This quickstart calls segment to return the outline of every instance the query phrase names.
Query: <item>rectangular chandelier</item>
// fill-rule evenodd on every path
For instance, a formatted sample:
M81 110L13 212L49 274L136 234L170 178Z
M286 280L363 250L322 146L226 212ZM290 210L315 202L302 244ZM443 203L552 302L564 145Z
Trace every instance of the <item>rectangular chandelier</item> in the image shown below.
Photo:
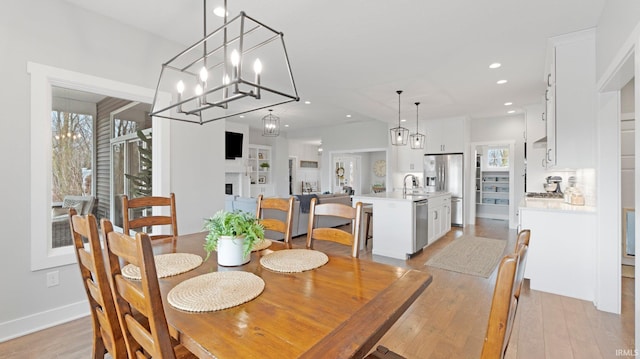
M206 30L207 19L206 0L204 0L204 25L203 38L162 65L151 111L152 116L193 123L203 124L214 121L299 100L291 68L282 33L250 17L243 12L227 22L227 11L224 12L224 24L210 33ZM171 95L170 105L165 107L159 105L159 97Z

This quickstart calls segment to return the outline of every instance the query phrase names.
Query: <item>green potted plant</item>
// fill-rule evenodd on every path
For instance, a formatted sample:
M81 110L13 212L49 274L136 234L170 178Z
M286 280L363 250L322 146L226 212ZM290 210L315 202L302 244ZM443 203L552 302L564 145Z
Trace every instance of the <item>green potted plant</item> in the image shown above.
M260 166L263 170L267 170L270 166L268 162L262 162L261 164L260 162Z
M205 219L204 228L209 232L206 237L204 246L208 258L212 251L217 251L218 255L218 264L224 266L237 266L245 264L250 261L250 254L254 244L264 238L264 229L257 218L250 213L238 210L233 212L220 210L211 218Z

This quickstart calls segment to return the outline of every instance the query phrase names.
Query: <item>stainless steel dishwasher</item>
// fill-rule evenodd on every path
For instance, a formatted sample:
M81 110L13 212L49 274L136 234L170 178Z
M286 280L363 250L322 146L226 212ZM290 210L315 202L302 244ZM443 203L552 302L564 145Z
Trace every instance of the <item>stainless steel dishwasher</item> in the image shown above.
M413 246L413 253L416 253L428 244L428 200L427 199L423 200L413 201L414 225L414 230L415 236Z

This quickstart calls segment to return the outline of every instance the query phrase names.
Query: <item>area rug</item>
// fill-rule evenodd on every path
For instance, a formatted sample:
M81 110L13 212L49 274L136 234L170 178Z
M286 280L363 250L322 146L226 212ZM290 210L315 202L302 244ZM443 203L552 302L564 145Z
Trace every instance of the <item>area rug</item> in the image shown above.
M438 253L431 258L425 265L461 273L488 278L491 274L503 256L504 250L507 244L507 240L502 240L464 235L453 241Z

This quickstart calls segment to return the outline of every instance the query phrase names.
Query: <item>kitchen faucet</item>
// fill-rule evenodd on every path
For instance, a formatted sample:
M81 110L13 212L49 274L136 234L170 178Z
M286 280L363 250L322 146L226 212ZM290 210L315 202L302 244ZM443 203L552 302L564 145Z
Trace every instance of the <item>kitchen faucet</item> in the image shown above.
M417 177L415 175L411 174L408 174L404 176L403 181L403 195L406 195L407 193L406 179L410 176L412 180L412 184L411 188L412 192L413 192L414 187L417 187L418 183Z

